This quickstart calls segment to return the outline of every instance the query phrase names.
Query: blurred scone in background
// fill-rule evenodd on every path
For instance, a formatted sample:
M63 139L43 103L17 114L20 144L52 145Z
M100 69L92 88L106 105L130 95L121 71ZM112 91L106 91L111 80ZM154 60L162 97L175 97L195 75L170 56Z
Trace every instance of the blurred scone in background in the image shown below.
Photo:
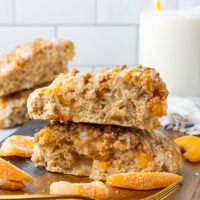
M30 42L22 46L19 46L10 53L6 55L1 56L0 61L0 127L1 129L14 127L18 125L22 125L29 120L27 109L26 102L30 93L34 91L35 88L41 87L50 82L55 78L61 73L68 73L68 61L71 60L74 55L74 47L72 42L61 40L51 40L47 41L40 39Z

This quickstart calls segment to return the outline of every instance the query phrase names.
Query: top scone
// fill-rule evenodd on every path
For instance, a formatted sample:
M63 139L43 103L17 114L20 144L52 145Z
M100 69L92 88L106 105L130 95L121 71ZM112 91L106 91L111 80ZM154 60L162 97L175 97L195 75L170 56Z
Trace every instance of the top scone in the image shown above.
M136 127L142 129L155 129L161 127L158 118L166 114L167 105L166 101L168 93L165 83L160 79L158 72L151 68L140 66L133 68L121 67L117 66L114 68L106 68L99 70L94 73L84 72L80 72L76 69L67 74L62 74L48 87L36 90L29 96L28 103L28 111L31 118L45 120L55 120L63 122L69 121L78 122L115 125Z
M74 48L73 43L69 41L59 40L51 40L47 41L39 39L31 43L27 43L23 46L19 46L9 54L0 57L0 96L3 96L11 94L15 92L20 91L25 89L29 89L41 84L52 81L58 74L68 72L68 61L71 60L74 54Z

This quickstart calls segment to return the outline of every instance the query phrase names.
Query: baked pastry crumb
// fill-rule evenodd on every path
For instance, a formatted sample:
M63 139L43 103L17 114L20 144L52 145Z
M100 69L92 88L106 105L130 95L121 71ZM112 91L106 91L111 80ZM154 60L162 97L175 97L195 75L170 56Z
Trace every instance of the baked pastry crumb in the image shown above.
M25 90L9 95L1 97L0 98L0 129L12 128L24 124L30 120L28 113L27 104L27 100L31 92L33 92L37 87L36 88ZM40 86L43 87L49 84L44 84Z
M0 57L0 96L8 95L25 89L29 89L41 84L52 81L58 75L61 73L66 73L68 70L68 61L71 60L74 55L74 48L73 43L69 41L59 40L45 40L39 39L32 42L26 43L25 45L16 47L10 54L4 55Z
M126 66L111 68L104 68L93 73L91 72L80 72L74 68L70 73L61 75L48 87L37 90L29 96L28 105L29 114L32 119L51 120L57 120L63 122L69 121L78 122L90 123L125 126L134 126L141 129L154 129L162 127L158 119L160 117L166 114L167 104L166 100L168 93L165 83L160 79L159 74L152 68L144 67L140 65L134 68L127 68Z
M107 176L121 173L147 171L150 172L162 172L179 173L182 166L182 159L180 151L174 142L162 133L153 131L138 130L138 129L130 127L125 127L101 125L82 124L69 122L70 123L64 124L55 123L47 126L35 135L35 143L34 152L32 159L36 164L38 166L44 167L48 170L54 172L84 176L88 176L93 179L104 180Z

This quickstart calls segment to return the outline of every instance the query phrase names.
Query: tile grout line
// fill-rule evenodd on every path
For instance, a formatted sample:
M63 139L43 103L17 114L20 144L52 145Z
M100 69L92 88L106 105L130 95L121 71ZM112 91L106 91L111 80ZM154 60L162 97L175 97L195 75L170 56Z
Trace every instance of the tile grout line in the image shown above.
M137 27L140 25L136 24L19 24L16 23L12 24L0 24L0 27L50 27L54 26L67 27Z
M89 71L94 71L94 65L82 65L84 66L78 65L69 65L69 69L71 70L75 68L82 71L88 71L88 69L91 69ZM84 70L85 67L86 70Z
M103 67L109 66L107 67L111 66L120 65L124 65L125 64L129 66L134 66L138 64L134 63L136 64L130 64L126 63L116 64L117 63L113 64L78 64L70 63L69 66L81 66L79 67L89 66L100 67L105 66Z

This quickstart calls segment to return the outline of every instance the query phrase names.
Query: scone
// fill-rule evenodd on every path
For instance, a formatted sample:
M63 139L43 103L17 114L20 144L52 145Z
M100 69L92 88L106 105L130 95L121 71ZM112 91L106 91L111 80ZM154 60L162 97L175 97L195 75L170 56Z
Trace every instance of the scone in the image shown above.
M120 173L145 171L152 172L156 171L161 172L179 173L182 166L182 157L179 149L173 141L162 133L151 131L139 130L135 128L104 125L96 125L75 123L71 123L63 124L55 123L47 126L35 135L35 143L34 152L32 159L36 164L38 166L44 167L48 170L54 172L84 176L88 176L93 179L104 180L107 176Z
M165 83L160 79L159 74L154 69L141 66L138 66L134 68L128 68L125 66L120 67L116 66L115 68L106 68L99 70L94 73L90 72L80 72L77 70L73 70L69 73L65 75L61 75L48 87L34 91L30 96L28 100L28 108L29 114L32 119L49 120L55 120L63 122L69 121L110 125L128 126L130 127L134 126L141 129L147 129L149 130L159 128L161 127L158 118L166 114L167 105L166 100L168 93Z
M3 96L11 94L15 92L20 91L25 89L29 89L41 84L52 81L58 74L68 72L68 61L71 60L74 54L74 48L73 43L69 41L59 40L53 40L47 41L39 39L31 43L28 43L23 46L19 46L14 50L10 54L4 55L0 58L0 96Z
M30 119L28 114L27 105L27 100L30 93L34 91L34 89L39 88L37 87L33 89L32 89L26 90L9 95L2 97L0 97L0 129L12 128L19 125L25 124ZM49 84L44 84L40 86L42 87L46 86Z

